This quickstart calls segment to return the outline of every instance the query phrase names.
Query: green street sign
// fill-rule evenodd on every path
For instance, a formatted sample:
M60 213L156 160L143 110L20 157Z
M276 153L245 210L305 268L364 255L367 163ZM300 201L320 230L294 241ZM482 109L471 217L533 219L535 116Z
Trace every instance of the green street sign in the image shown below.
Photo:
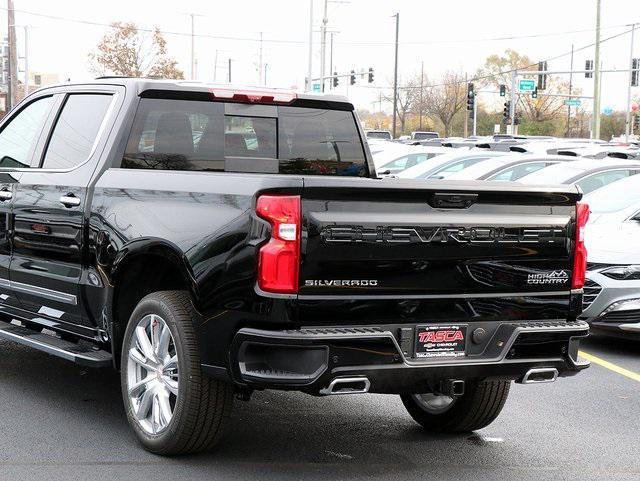
M519 80L519 90L522 91L531 91L535 90L535 85L536 87L535 81L530 79L523 79Z
M566 106L580 106L581 104L581 100L579 99L566 99L565 98L564 103Z
M313 83L312 86L312 91L315 92L321 92L321 84L319 83Z

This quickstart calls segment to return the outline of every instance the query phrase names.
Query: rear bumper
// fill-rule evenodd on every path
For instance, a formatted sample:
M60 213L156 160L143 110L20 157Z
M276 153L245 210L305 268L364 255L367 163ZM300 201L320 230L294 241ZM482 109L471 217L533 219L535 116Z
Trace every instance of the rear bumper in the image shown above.
M366 378L368 392L385 393L405 393L428 392L435 383L448 380L482 378L521 380L530 369L548 368L557 370L559 376L570 376L589 366L588 362L579 361L577 356L579 340L588 335L588 323L580 321L534 321L517 323L497 322L487 329L488 335L480 342L468 340L465 357L418 359L414 357L413 338L407 343L407 335L413 335L415 325L396 325L376 327L332 328L316 328L276 331L242 328L235 336L230 352L230 372L234 383L253 389L273 389L298 390L314 394L327 394L327 387L338 378Z

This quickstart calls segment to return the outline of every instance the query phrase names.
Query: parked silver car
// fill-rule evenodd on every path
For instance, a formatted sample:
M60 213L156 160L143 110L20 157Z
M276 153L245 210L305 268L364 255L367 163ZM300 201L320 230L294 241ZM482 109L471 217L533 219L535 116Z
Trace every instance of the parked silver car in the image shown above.
M590 205L591 216L585 232L585 239L588 255L587 279L584 289L582 318L589 322L594 332L640 338L640 175L618 181L602 188L585 197L585 201Z

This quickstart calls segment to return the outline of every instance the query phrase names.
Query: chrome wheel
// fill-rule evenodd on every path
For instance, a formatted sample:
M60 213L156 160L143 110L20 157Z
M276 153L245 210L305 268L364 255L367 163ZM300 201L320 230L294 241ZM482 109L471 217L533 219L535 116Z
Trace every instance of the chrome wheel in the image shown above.
M423 394L414 394L412 395L417 405L421 407L425 411L430 414L441 414L449 410L455 402L455 398L444 395L436 395L432 393L427 393Z
M127 367L127 396L134 416L144 431L150 434L159 434L167 428L172 419L178 396L179 376L178 362L175 341L166 322L157 315L151 314L143 317L138 323L133 331L129 347Z

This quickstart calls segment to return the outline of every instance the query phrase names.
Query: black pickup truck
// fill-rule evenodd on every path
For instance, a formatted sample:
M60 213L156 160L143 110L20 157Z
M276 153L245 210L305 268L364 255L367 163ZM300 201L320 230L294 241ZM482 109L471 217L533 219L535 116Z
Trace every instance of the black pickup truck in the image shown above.
M125 410L136 436L147 449L165 455L205 450L218 441L235 397L247 400L254 389L298 390L314 395L373 393L399 394L411 416L428 430L456 432L479 429L493 421L505 403L511 382L539 383L574 374L589 365L578 360L578 341L589 333L587 324L576 319L580 312L586 260L582 234L588 212L576 187L393 179L379 180L353 107L346 98L270 90L246 90L192 83L104 77L90 83L49 87L28 96L0 123L0 336L83 365L119 369Z

